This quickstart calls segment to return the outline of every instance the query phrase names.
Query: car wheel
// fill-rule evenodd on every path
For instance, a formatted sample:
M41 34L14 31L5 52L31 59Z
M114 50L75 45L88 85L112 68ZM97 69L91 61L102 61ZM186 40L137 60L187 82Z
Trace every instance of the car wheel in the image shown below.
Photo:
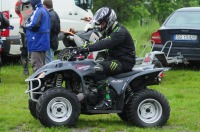
M132 124L141 127L151 127L162 126L166 123L169 118L170 114L170 107L168 102L166 98L159 92L155 90L147 89L146 89L136 92L134 96L131 96L131 98L128 103L127 113L128 121Z
M74 126L77 121L80 114L80 104L76 95L69 90L67 90L63 88L52 88L48 90L41 96L40 97L36 106L37 116L42 125L49 127L54 126Z

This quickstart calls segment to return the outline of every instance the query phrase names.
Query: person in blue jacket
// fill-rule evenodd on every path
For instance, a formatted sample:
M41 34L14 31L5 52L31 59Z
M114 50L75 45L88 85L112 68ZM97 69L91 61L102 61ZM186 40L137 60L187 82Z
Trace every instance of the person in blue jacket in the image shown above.
M31 54L31 61L33 72L37 71L37 70L45 64L45 52L50 49L50 16L49 12L45 9L41 2L41 0L30 0L30 2L33 7L33 12L30 18L27 20L26 25L26 32L27 38L28 50Z

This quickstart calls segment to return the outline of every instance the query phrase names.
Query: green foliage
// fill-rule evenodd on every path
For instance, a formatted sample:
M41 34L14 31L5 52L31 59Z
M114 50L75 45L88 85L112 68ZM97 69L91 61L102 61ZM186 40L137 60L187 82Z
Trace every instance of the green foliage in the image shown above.
M149 42L150 40L151 34L156 31L159 27L159 25L158 21L157 21L153 19L149 19L147 24L146 24L142 26L140 25L139 21L137 21L131 20L127 22L123 22L124 25L128 30L131 34L133 38L135 43L136 51L137 56L140 56L144 48L144 45L148 45L148 48L146 52L149 52L151 47L151 43Z
M194 0L190 1L182 0L108 0L95 0L94 3L94 7L93 12L95 12L100 8L104 6L108 6L114 9L117 15L119 21L126 21L131 19L138 20L144 19L155 18L161 25L167 17L174 11L179 8L186 7L195 6L199 6L200 4L200 0Z

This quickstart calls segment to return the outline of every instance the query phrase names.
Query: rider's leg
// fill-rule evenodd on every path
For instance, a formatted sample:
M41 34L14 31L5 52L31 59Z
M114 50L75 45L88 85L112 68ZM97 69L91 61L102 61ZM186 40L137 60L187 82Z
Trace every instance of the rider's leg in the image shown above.
M101 64L97 65L95 69L96 69L96 72L100 72L105 75L108 76L110 76L118 74L122 72L123 72L123 67L121 63L118 61L114 60L112 61L102 62ZM108 80L106 80L106 81L103 85L102 87L106 88L105 89L105 94L102 101L97 104L94 108L95 109L109 109L112 105L112 101L110 97L110 93Z

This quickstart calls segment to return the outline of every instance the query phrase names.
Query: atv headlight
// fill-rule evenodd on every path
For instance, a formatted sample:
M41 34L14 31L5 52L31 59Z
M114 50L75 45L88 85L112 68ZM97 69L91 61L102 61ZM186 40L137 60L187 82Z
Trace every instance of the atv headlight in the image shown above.
M44 78L46 73L45 72L41 72L37 77L38 78Z

